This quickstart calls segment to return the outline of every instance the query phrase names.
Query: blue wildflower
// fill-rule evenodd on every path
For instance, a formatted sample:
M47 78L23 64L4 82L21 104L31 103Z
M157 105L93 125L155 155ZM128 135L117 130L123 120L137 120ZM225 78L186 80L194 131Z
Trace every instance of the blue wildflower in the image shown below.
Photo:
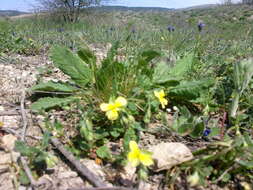
M64 30L63 28L58 28L57 31L61 33L65 31Z
M170 25L169 25L167 29L169 32L174 32L175 31L175 27Z
M198 30L201 32L205 26L205 24L201 21L200 21L197 26L198 26Z
M211 129L205 129L203 133L203 136L207 137L211 132Z

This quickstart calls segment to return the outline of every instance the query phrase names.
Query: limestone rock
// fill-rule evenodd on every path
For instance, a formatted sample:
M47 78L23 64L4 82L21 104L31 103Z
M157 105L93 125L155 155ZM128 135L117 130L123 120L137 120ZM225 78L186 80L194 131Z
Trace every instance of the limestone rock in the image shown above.
M182 163L190 160L193 159L193 156L191 152L184 144L180 143L160 143L160 144L153 146L149 148L149 151L153 153L153 155L152 156L155 162L155 164L153 168L156 171L166 170L171 168L172 167Z
M5 151L10 151L14 149L15 147L15 142L17 139L18 138L10 134L7 135L3 136L1 139L1 146L5 149L7 150Z

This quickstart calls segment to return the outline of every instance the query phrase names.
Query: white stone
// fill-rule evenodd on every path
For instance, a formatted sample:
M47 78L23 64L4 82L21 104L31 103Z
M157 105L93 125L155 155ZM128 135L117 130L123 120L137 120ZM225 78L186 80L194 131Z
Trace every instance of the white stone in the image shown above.
M180 143L160 143L160 144L153 146L149 148L149 151L153 153L152 158L153 158L155 163L153 167L154 170L156 171L167 170L174 166L178 165L182 163L190 160L193 159L193 156L190 150L184 144Z
M18 138L10 134L3 136L1 140L2 147L7 150L9 150L9 151L14 149L15 147L15 143L17 139Z

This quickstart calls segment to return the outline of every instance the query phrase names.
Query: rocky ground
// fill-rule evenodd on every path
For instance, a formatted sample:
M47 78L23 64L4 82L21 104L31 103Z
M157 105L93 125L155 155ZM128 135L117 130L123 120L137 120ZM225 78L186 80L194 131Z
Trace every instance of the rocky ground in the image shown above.
M0 64L0 73L1 77L0 82L0 122L1 126L0 139L0 184L0 190L26 189L26 187L18 185L19 162L20 154L15 152L14 145L15 141L21 138L24 124L22 117L20 104L23 92L26 92L25 105L26 111L26 115L28 122L26 133L26 142L30 145L35 145L37 142L36 138L42 137L42 133L36 122L38 118L29 110L29 106L31 103L29 99L29 88L34 85L40 76L43 75L43 80L45 81L53 79L59 79L63 80L67 78L59 70L52 68L52 64L47 60L45 56L35 56L29 57L17 56L15 55L12 59L12 61L8 61ZM46 182L44 186L40 187L40 189L65 189L84 186L86 182L81 179L75 171L74 171L66 164L59 159L57 166L53 168L53 173L51 170L51 174L45 174L37 180ZM95 161L89 160L83 161L85 165L98 175L104 178L104 174L100 165L95 164ZM50 69L50 76L46 74Z
M21 158L20 154L14 148L15 141L25 137L25 142L29 145L36 145L43 135L39 123L43 117L34 114L29 109L31 102L31 94L28 89L35 84L39 80L47 81L50 80L67 80L67 77L52 65L45 55L41 55L28 57L17 55L13 55L11 60L0 62L0 155L0 190L9 190L16 189L20 190L33 189L29 186L24 186L19 184L19 174L23 163L20 162ZM151 133L141 133L141 145L146 148L149 148L154 154L156 165L152 168L153 172L148 182L139 184L139 190L175 189L164 186L164 178L166 171L175 165L193 158L191 150L204 145L203 142L199 143L188 141L179 137L174 138L172 134L162 133L168 137L161 136L156 136ZM58 158L57 165L47 171L42 171L43 175L39 177L35 178L36 182L42 184L35 189L52 190L64 190L91 186L85 179L81 177L74 167L61 155L52 147L52 154ZM110 186L110 182L116 183L121 186L129 186L136 179L135 168L127 166L121 170L118 170L109 165L104 165L92 159L82 159L79 161L103 181ZM93 45L91 47L97 55L100 61L105 56L106 52L110 45L104 49L98 49L99 46ZM185 181L179 179L178 189L191 189L187 186ZM150 125L150 130L155 130L159 129L159 123ZM58 111L59 118L66 113ZM208 189L220 189L215 186ZM24 133L24 127L27 123L27 128ZM180 143L172 143L175 142L184 142L184 144ZM22 113L25 114L26 122ZM191 147L188 150L187 146ZM168 121L170 121L169 114ZM169 134L171 138L168 138Z

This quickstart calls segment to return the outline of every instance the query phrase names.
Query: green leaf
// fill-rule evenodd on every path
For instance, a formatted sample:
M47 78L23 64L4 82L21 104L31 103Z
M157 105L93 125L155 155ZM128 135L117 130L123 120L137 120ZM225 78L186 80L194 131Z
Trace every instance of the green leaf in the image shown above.
M79 126L80 124L80 134L82 137L83 138L88 142L91 142L94 138L92 127L92 125L91 120L90 122L87 118L86 120L81 120Z
M141 54L142 58L145 58L143 59L147 62L149 62L155 58L161 55L161 54L156 51L152 50L147 50L149 51L145 51Z
M253 161L247 161L239 160L238 163L243 166L247 168L248 169L253 169Z
M56 107L60 107L71 103L77 100L79 98L73 97L61 98L57 98L45 97L47 98L42 98L40 99L36 102L31 105L31 109L34 111L38 111L45 110Z
M107 146L103 146L99 148L96 150L96 154L99 155L97 156L103 159L110 159L112 156L110 151L108 147Z
M157 64L154 70L153 78L153 82L157 84L170 83L174 83L179 84L179 78L176 78L172 76L170 72L170 68L166 63L162 62Z
M34 155L40 152L40 150L34 147L27 146L23 141L16 141L15 144L15 149L19 152L20 152L22 156L32 157Z
M201 123L197 123L194 127L194 129L190 134L190 136L194 138L197 138L203 135L204 130L205 126L204 128L204 123L203 122L199 122Z
M192 66L194 55L195 54L191 53L189 54L183 58L179 60L176 62L174 67L170 69L169 73L173 76L180 77L186 74L188 73L186 72L189 72L192 67Z
M211 133L209 135L209 139L211 137L218 136L220 133L220 128L218 127L215 127L211 128Z
M25 185L29 185L30 183L30 181L23 169L21 169L19 173L19 180L20 184Z
M71 78L76 84L81 86L84 87L87 83L91 81L92 77L92 73L88 66L76 55L71 52L70 50L64 47L56 46L54 46L51 50L51 56L50 56L53 61L54 65L60 69L60 70L66 74L71 77Z
M134 129L130 128L126 131L126 132L123 139L123 143L124 151L128 151L129 149L129 143L131 140L136 141L138 140L138 138L136 134Z
M41 83L36 85L31 88L32 91L38 91L55 92L69 92L69 93L73 92L78 89L66 83L63 83L50 81L46 83Z
M199 81L190 81L184 82L179 85L175 87L173 87L169 90L168 95L169 96L173 96L182 99L191 100L195 99L199 97L201 92L205 89L206 89L211 86L215 82L212 80L203 80Z
M93 53L93 52L88 49L82 49L77 52L79 57L86 63L89 64L96 63L96 57Z
M192 132L193 128L194 125L191 123L185 123L183 124L178 127L178 131L177 131L180 135L184 136L188 135Z
M41 149L45 150L48 146L49 145L49 141L51 136L49 132L46 131L43 136L43 138L41 144Z

